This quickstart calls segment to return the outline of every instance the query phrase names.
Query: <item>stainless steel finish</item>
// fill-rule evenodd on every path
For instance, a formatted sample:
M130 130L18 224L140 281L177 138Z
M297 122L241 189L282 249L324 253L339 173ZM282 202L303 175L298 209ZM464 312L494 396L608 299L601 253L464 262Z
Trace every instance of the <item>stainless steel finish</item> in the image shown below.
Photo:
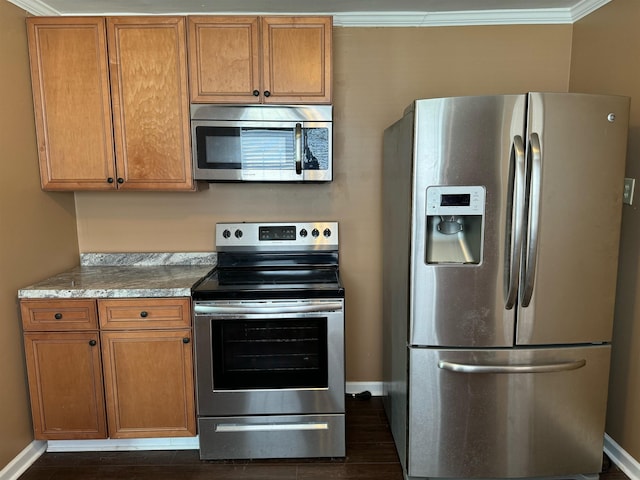
M523 308L529 305L533 293L537 259L539 229L540 225L541 183L542 157L539 138L537 133L530 133L529 149L530 187L528 196L529 200L529 209L527 221L527 230L526 241L524 244L523 256L525 260L522 270L522 291L520 300L520 304Z
M280 314L289 313L312 313L333 311L337 311L341 312L343 308L343 301L319 300L301 300L283 301L277 300L255 301L229 301L209 302L205 304L198 302L195 303L193 308L196 315L207 314L214 314L218 317L230 315L236 318L245 318L246 315Z
M628 125L629 99L624 97L574 94L530 93L529 98L529 132L539 135L542 156L539 222L534 289L528 307L519 306L516 340L517 345L532 345L606 342L611 341L622 206L622 186L624 175ZM606 121L610 112L616 113L616 123Z
M383 173L383 339L385 408L407 480L455 478L597 478L601 465L607 394L611 339L629 104L629 98L593 95L533 93L519 96L447 98L414 101L402 118L385 131ZM429 188L466 185L483 186L487 191L482 260L479 264L429 264L428 241L434 218L425 209ZM454 224L439 234L459 235Z
M332 180L332 129L333 107L329 105L231 105L191 104L191 134L194 178L198 180L211 181L249 181L272 182L323 182ZM302 145L296 148L296 161L290 170L243 169L203 169L198 166L198 147L196 131L197 127L240 127L238 126L268 128L292 128L298 133L302 128L326 128L328 132L328 168L324 170L302 169L301 153ZM298 165L298 157L301 163ZM300 172L296 172L300 166Z
M290 431L319 430L327 430L329 426L328 422L317 423L319 422L297 423L274 423L270 422L261 424L222 424L216 425L215 430L217 432L253 432L286 431Z
M236 318L267 320L271 318L280 320L291 319L326 317L327 327L329 374L327 389L293 389L217 390L212 368L213 364L211 344L211 322L228 318L230 314L200 313L200 311L216 307L217 302L194 303L194 336L195 344L198 414L202 416L288 414L292 412L311 412L334 413L344 412L344 312L344 299L333 299L325 303L332 305L323 312L315 309L311 312L305 310L305 304L301 303L299 309L293 309L286 313L272 313L265 311L258 313L244 313Z
M250 416L236 417L216 417L200 418L198 424L201 441L201 457L209 459L268 458L340 457L345 456L346 450L344 433L345 429L345 415L329 415Z
M296 172L297 176L302 174L302 127L301 123L296 123L295 130L295 149L296 161L295 159Z
M548 349L496 350L477 349L471 350L409 349L410 362L409 425L424 428L409 428L408 462L404 459L410 479L427 477L484 478L545 477L600 472L607 393L606 387L608 380L610 346L591 346ZM470 365L498 365L513 366L569 363L585 359L586 363L582 368L554 372L532 373L459 373L439 368L440 361Z
M513 174L509 174L509 190L507 196L506 234L505 251L509 256L505 261L510 267L504 271L508 276L505 282L507 286L505 297L505 308L509 310L515 306L517 298L519 283L519 275L521 260L521 253L523 237L523 223L525 215L526 176L525 163L525 149L521 135L515 135L513 141L510 164Z
M209 104L191 104L190 110L192 120L210 120L212 119L226 121L257 121L296 122L301 121L306 122L310 121L319 122L332 121L332 105L231 105Z
M487 191L483 241L484 257L480 265L434 265L419 261L411 262L410 284L417 286L410 293L410 307L409 344L414 345L429 345L483 347L512 346L515 310L504 310L505 270L504 240L507 236L506 227L507 208L505 200L509 191L509 164L504 160L509 158L514 136L524 136L525 97L512 95L501 97L466 97L419 100L404 114L415 118L413 128L415 143L400 147L403 160L411 162L414 155L418 164L413 181L411 244L411 258L424 259L426 222L426 194L428 186L449 185L483 186ZM452 131L465 133L450 142L449 136Z
M586 364L586 360L582 359L569 362L534 365L487 365L463 364L454 362L442 361L438 361L438 367L447 370L460 373L478 373L483 374L487 373L496 374L509 374L540 373L558 372L572 370L584 367Z
M268 223L217 223L215 237L216 251L220 252L241 250L246 251L279 251L320 250L338 250L339 240L338 222L270 222ZM286 227L295 227L296 237L292 239L285 239L274 241L260 241L260 227ZM318 230L318 236L313 235L314 230ZM324 235L326 230L330 235ZM306 234L302 234L303 230Z

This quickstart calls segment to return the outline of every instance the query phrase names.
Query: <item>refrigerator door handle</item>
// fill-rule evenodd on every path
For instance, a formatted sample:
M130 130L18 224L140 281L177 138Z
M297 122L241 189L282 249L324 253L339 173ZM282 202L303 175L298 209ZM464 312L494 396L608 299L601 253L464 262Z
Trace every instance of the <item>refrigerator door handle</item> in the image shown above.
M516 374L539 373L549 373L575 370L583 367L587 364L585 359L559 363L532 365L478 365L444 361L439 361L437 366L441 369L457 373L467 373L474 374L478 373L501 374Z
M506 236L505 243L505 253L507 257L505 261L505 308L510 311L515 305L519 284L519 275L523 234L523 225L525 214L525 192L526 188L525 151L523 139L517 134L513 139L511 151L511 168L509 183Z
M526 259L525 257L522 277L523 285L521 297L521 307L527 307L530 303L533 292L536 268L538 239L541 192L542 156L539 135L533 132L530 136L529 150L531 157L531 174L529 190L529 212L525 251Z

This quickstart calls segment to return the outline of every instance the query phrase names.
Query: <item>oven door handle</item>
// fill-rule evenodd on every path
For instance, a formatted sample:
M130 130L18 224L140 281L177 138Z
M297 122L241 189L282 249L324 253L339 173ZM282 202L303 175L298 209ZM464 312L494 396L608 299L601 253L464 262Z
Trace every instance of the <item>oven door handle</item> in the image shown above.
M258 303L249 303L241 305L218 305L212 306L198 305L194 305L194 314L274 314L297 313L324 312L342 310L343 306L341 302L327 302L325 303L303 305L291 305L269 306Z

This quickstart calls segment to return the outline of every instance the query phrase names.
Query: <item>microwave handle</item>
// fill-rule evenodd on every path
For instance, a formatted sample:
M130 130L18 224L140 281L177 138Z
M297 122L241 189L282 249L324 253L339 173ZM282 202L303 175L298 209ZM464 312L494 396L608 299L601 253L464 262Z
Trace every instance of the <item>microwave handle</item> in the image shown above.
M295 154L296 174L301 175L302 173L302 123L296 123L295 130Z

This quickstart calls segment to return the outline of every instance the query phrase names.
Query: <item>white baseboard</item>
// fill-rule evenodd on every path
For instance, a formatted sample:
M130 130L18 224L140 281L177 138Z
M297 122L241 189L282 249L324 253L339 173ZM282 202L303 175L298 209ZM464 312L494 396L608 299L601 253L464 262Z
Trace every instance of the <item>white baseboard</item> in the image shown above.
M370 391L373 396L382 396L383 392L383 382L346 382L346 394L353 394L362 392L366 390Z
M629 454L607 434L605 432L604 451L609 457L614 464L632 480L640 480L640 463Z
M199 449L199 441L197 436L195 437L148 438L138 439L109 439L87 440L64 440L48 441L47 452L69 452L92 451L120 451L143 450L182 450Z
M16 480L45 452L47 445L47 441L38 441L34 440L25 448L8 464L0 471L0 480Z

